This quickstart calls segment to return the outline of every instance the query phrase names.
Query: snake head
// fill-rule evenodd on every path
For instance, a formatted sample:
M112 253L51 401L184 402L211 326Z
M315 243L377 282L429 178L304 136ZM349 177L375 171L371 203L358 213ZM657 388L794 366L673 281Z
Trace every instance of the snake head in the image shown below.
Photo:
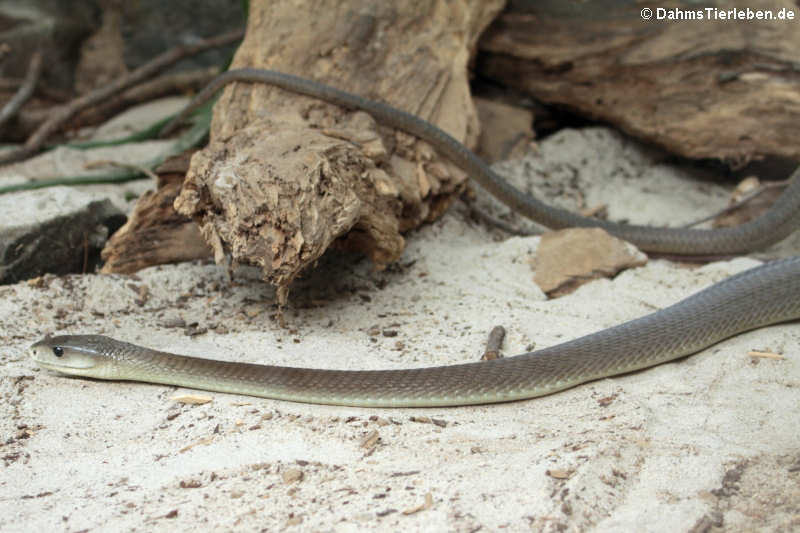
M29 353L34 361L40 366L44 368L66 374L102 378L109 361L100 348L107 337L92 335L76 335L48 336L29 347Z

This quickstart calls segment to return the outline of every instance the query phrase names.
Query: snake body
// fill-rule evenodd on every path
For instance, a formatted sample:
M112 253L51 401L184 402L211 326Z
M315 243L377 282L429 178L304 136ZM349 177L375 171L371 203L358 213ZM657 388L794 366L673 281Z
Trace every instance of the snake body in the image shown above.
M170 131L227 84L234 82L255 82L274 86L347 108L364 110L378 122L404 131L428 142L442 155L466 171L469 176L499 200L514 210L536 222L552 229L571 227L600 227L619 238L631 242L644 251L675 255L693 255L714 256L739 254L763 248L781 240L800 226L800 167L795 171L791 183L766 213L751 221L734 227L705 230L627 225L583 216L547 204L515 188L464 145L436 126L425 120L390 105L334 88L319 82L271 70L245 68L226 71L210 82L175 119L166 126L162 134Z
M449 406L511 401L549 394L587 381L641 369L688 355L743 331L800 318L800 256L761 266L727 279L665 309L633 321L542 350L505 359L441 367L378 371L341 371L268 366L190 357L149 349L98 335L50 336L30 347L34 360L43 367L68 374L105 379L142 381L295 401L360 406ZM777 242L800 226L800 169L796 170L790 185L764 216L730 229L694 230L625 225L583 217L548 205L515 189L467 148L434 125L401 110L309 80L274 71L241 68L224 73L210 83L176 119L177 123L228 83L238 81L266 83L332 103L370 113L378 122L403 130L428 142L440 153L462 167L484 188L515 210L548 227L599 226L645 250L681 255L721 255L750 251Z
M103 379L142 381L301 402L376 407L452 406L512 401L550 394L588 381L657 365L695 352L741 332L771 324L800 318L800 256L763 265L726 279L676 304L638 319L545 349L508 358L456 365L404 370L354 371L309 369L229 362L171 354L96 335L59 336L46 338L30 347L31 355L40 366L64 373Z

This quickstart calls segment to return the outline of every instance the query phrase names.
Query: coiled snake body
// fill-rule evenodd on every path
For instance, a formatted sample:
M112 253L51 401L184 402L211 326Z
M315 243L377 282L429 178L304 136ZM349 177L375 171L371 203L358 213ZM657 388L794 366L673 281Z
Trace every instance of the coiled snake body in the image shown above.
M102 379L133 380L304 402L364 406L449 406L511 401L549 394L591 380L645 368L688 355L743 331L800 318L800 256L777 261L735 275L661 311L581 338L535 352L499 360L431 368L378 371L340 371L269 366L195 358L162 352L96 335L49 336L30 347L30 354L40 366L68 374ZM733 254L752 250L777 242L800 226L800 170L795 171L792 183L766 214L751 222L733 228L698 230L629 226L582 217L545 204L513 188L463 145L430 123L395 108L311 81L274 71L244 69L225 72L200 93L186 110L186 114L230 81L252 81L271 84L347 107L364 109L379 121L422 138L469 172L472 177L504 203L548 227L599 226L645 250L678 254Z

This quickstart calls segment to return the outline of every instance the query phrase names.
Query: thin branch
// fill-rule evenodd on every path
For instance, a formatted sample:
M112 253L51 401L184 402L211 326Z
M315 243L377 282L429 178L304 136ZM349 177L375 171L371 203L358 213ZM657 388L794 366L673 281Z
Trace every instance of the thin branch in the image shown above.
M210 39L200 41L191 45L179 46L160 55L144 65L111 83L91 91L54 111L50 119L46 120L28 139L22 148L7 154L0 159L0 164L7 163L24 159L40 151L48 137L61 127L64 123L79 112L108 98L115 94L157 74L182 59L213 48L229 44L239 40L243 37L243 30L235 30Z
M788 186L791 180L786 178L786 180L774 181L760 184L759 187L744 196L739 200L720 210L707 216L680 226L683 228L690 228L700 224L714 219L720 216L725 215L741 207L755 199L767 190L771 188L782 187Z
M66 186L98 184L119 183L141 179L143 177L142 173L137 171L128 170L126 171L102 175L82 176L70 176L37 180L10 185L0 186L0 194L3 194L27 190L32 190L62 185Z
M34 94L55 102L62 103L67 102L74 96L67 91L51 87L48 87L40 83L35 86ZM0 78L0 90L5 91L16 91L24 84L25 80L18 78Z
M168 73L135 86L102 102L98 106L86 110L78 115L73 123L77 127L100 123L118 112L122 109L166 95L184 93L201 88L209 83L220 71L218 67L212 67L197 70Z
M97 160L89 162L84 165L84 169L91 170L108 166L133 170L145 175L157 182L159 177L150 169L143 165L132 163L128 163L111 160Z
M22 106L32 95L41 73L42 65L42 56L41 52L37 50L32 54L29 64L28 70L24 81L12 98L6 104L0 111L0 129L9 120L14 117Z
M80 185L106 183L119 183L139 179L144 175L138 167L154 168L162 163L169 157L183 152L190 148L195 146L207 135L211 118L211 107L209 105L197 112L197 118L194 125L190 128L177 139L172 142L169 147L150 161L137 165L126 165L127 169L132 167L138 170L123 170L103 175L64 176L55 178L19 183L0 187L0 194L24 190L30 190L60 185Z
M519 228L508 223L490 214L484 210L478 207L471 201L465 199L462 195L462 199L467 206L471 215L489 225L505 232L511 235L522 236L532 236L539 235L543 232L533 229Z

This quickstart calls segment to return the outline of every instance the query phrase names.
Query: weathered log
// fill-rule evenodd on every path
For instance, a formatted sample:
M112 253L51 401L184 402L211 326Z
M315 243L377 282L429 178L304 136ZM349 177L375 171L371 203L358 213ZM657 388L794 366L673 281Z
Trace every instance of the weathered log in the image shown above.
M178 262L210 257L211 251L202 238L196 224L189 218L175 212L172 204L180 191L189 162L189 153L168 160L156 170L159 180L156 190L145 193L138 201L127 221L107 242L101 254L104 264L101 271L105 273L132 273L146 267L161 264Z
M466 177L456 166L439 159L427 144L377 124L368 116L260 84L237 83L228 87L216 105L209 146L195 155L175 208L196 221L219 262L228 254L234 261L259 265L266 279L278 286L282 301L292 280L333 244L363 251L379 268L397 259L405 246L401 233L439 215L462 187ZM464 143L474 144L479 129L467 82L467 63L479 35L504 4L501 0L374 2L367 0L284 0L251 2L246 36L231 67L267 68L292 73L391 104L433 122Z
M657 5L616 3L610 10L607 2L589 2L573 8L560 1L522 1L517 2L493 23L481 39L477 70L481 75L527 92L544 102L566 106L590 117L613 124L633 135L690 158L718 158L735 166L767 156L780 156L800 161L800 145L797 141L797 125L800 121L800 34L797 30L800 12L792 0L758 0L751 2L718 2L711 12L693 2L680 1ZM794 20L738 20L722 19L735 4L743 12L768 11L775 16L794 14ZM678 16L677 8L685 15L704 20L659 20L659 16ZM643 21L642 8L649 5L654 18Z

